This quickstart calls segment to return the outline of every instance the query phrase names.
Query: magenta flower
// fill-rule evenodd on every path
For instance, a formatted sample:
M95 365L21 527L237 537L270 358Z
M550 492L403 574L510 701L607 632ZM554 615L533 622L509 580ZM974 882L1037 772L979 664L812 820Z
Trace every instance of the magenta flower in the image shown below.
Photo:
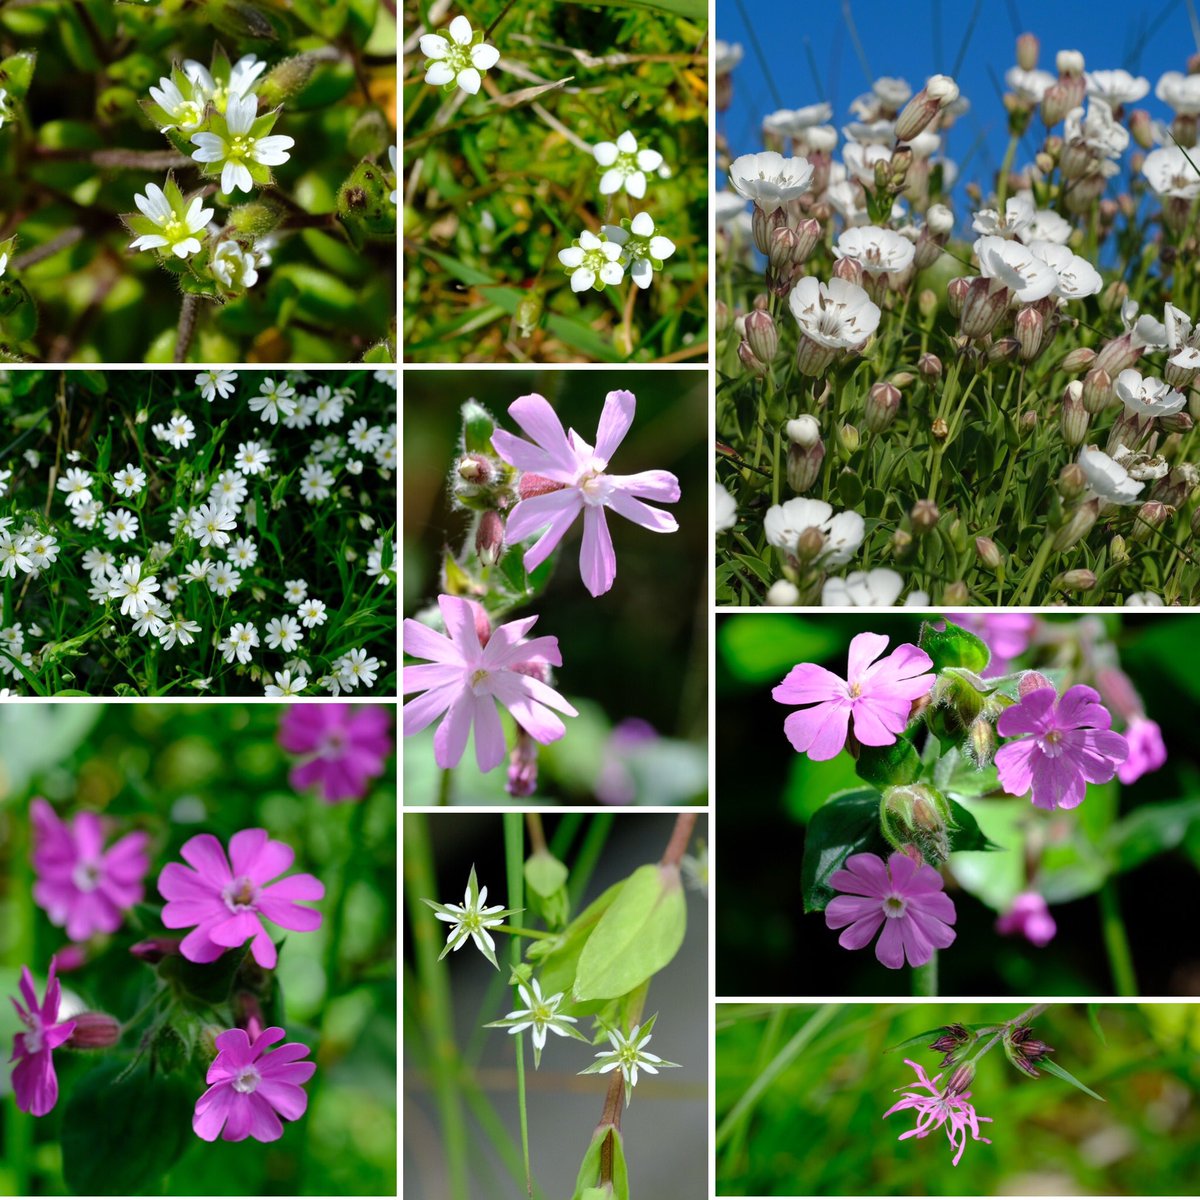
M932 867L918 863L901 851L894 851L886 862L873 852L848 856L843 867L831 876L830 885L842 894L830 901L824 912L829 929L843 929L838 944L851 951L865 947L883 926L875 951L877 959L886 967L899 970L906 960L915 968L930 961L935 949L944 949L954 942L956 913L952 900L944 893L942 876Z
M982 677L991 678L1007 674L1013 661L1028 649L1039 619L1033 614L1009 613L976 613L960 612L949 614L949 619L955 624L979 636L988 647L991 657Z
M195 835L182 846L181 855L195 870L173 862L164 867L158 879L158 890L167 901L162 913L163 923L169 930L196 926L181 942L179 950L189 961L203 963L215 961L228 949L240 947L251 937L253 957L262 968L275 968L277 949L262 923L264 918L288 930L311 931L321 926L321 914L296 902L321 900L325 886L311 874L298 874L269 883L292 865L295 852L286 844L269 839L264 829L247 829L234 834L229 843L229 859L218 839L210 834Z
M997 932L1003 935L1022 935L1035 946L1044 947L1053 939L1057 931L1057 925L1043 897L1038 892L1028 891L1017 895L1008 910L997 919L995 927Z
M1036 687L1000 715L995 728L1002 737L1017 738L1001 747L994 757L1001 787L1010 795L1021 796L1031 792L1033 805L1047 809L1076 807L1084 800L1086 784L1111 781L1119 764L1128 757L1127 739L1110 730L1111 718L1095 690L1085 685L1074 685L1059 699L1054 687Z
M1124 784L1131 784L1143 775L1161 768L1167 760L1167 752L1160 726L1154 721L1142 716L1135 716L1129 722L1124 733L1128 748L1128 756L1117 770L1118 779Z
M385 706L299 703L285 708L279 727L279 743L286 752L302 757L289 774L290 785L298 790L319 786L327 803L363 799L372 780L383 774L386 760L392 751L390 714Z
M773 699L784 704L810 704L814 706L791 714L784 722L785 733L796 750L819 762L834 758L845 746L850 718L854 717L853 734L863 746L891 746L907 726L913 701L928 695L936 677L927 673L933 662L926 653L912 644L902 644L885 658L879 658L890 641L884 634L860 633L849 644L847 680L814 663L799 663L772 692Z
M12 1073L12 1083L18 1109L37 1117L44 1116L54 1108L58 1097L58 1084L51 1052L66 1042L75 1028L76 1021L58 1021L62 987L56 977L56 960L51 958L44 1003L39 1005L31 974L28 967L23 966L19 986L25 1007L11 997L19 1018L26 1029L14 1035L14 1049L10 1062L18 1062Z
M293 1122L306 1112L308 1098L302 1086L316 1071L316 1063L303 1060L310 1049L300 1042L287 1043L267 1052L267 1048L287 1035L281 1027L268 1027L251 1040L246 1031L237 1027L219 1034L215 1042L219 1053L208 1069L207 1082L212 1086L196 1101L192 1128L201 1139L212 1143L220 1135L224 1141L241 1141L249 1137L261 1142L275 1141L283 1135L280 1117Z
M534 616L511 622L490 631L480 609L465 599L441 594L438 601L447 633L444 635L413 619L404 620L404 652L430 662L403 668L403 693L423 692L403 706L404 735L418 733L445 713L434 737L435 761L444 770L458 765L473 727L479 771L488 772L500 764L506 756L506 740L495 703L501 704L531 738L544 745L564 736L565 724L551 709L576 717L577 710L548 684L549 668L562 665L557 638L550 636L524 640L538 618Z
M979 1124L993 1119L978 1116L973 1105L969 1103L970 1091L953 1092L939 1090L937 1085L941 1074L930 1079L920 1064L906 1058L905 1062L917 1073L917 1080L896 1090L904 1092L904 1097L883 1114L884 1119L896 1112L907 1109L915 1109L917 1113L917 1127L900 1135L899 1140L915 1137L921 1139L938 1128L945 1128L951 1147L956 1150L951 1164L957 1166L965 1149L968 1131L974 1140L990 1144L990 1139L981 1136ZM904 1088L924 1089L928 1094Z
M102 821L96 813L80 812L67 826L44 799L35 798L31 805L33 832L32 862L38 878L32 890L35 901L44 909L52 925L65 927L68 938L79 942L99 933L113 933L122 923L122 913L144 898L143 879L151 866L145 852L148 835L141 831L128 834L105 850Z
M580 560L580 575L589 592L596 597L611 589L616 573L616 559L607 525L606 508L653 532L668 533L679 528L674 517L643 502L648 499L668 504L680 500L679 480L668 471L652 470L630 475L607 474L608 464L632 425L636 403L634 393L621 390L607 393L593 448L572 429L568 433L548 401L538 393L519 397L507 411L532 441L501 430L492 435L492 445L501 458L524 473L520 486L521 500L513 507L506 523L507 540L515 544L546 530L524 556L525 569L532 571L548 557L582 511L584 524Z

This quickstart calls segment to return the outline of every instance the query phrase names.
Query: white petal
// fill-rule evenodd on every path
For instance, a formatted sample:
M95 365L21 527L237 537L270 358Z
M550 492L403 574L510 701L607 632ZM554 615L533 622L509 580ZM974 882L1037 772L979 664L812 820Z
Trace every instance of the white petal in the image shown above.
M620 284L623 278L624 270L618 263L610 262L604 265L600 271L600 278L605 284L615 286Z
M130 245L130 249L145 250L161 247L165 247L168 243L166 239L158 235L142 235L135 239Z
M654 224L653 220L647 212L641 212L634 217L631 223L631 229L632 233L640 237L649 237L653 234L654 228Z
M199 162L220 162L225 156L226 149L224 140L218 135L205 132L191 135L191 142L198 147L192 154L193 159Z
M653 268L648 259L638 259L633 264L630 270L630 274L633 281L640 289L650 286L653 276Z
M194 238L189 238L183 241L175 243L172 248L174 254L180 258L185 258L190 254L198 252L201 248L201 242Z
M420 37L420 49L427 58L434 59L440 59L445 57L449 51L450 45L447 39L437 34L428 34Z
M287 162L290 157L289 149L296 144L294 138L287 135L271 135L258 140L253 149L253 156L255 161L263 165L274 166Z
M611 242L601 243L600 250L611 263L616 261L622 256L622 249L619 244Z
M535 1047L539 1050L544 1049L547 1039L545 1026L539 1027L535 1026L532 1038Z
M581 267L574 271L570 278L571 288L575 293L583 292L591 288L595 281L595 272L585 267Z
M663 157L660 152L653 150L641 150L636 157L637 165L644 171L650 172L656 170L662 163Z
M640 199L645 196L646 184L646 176L640 170L630 175L625 179L625 189L630 196Z
M481 71L485 71L496 65L500 56L498 49L488 43L480 43L472 48L470 52L471 61L475 67Z
M461 45L469 45L473 35L472 28L468 19L462 14L453 19L449 27L449 32L454 41Z
M228 130L234 134L248 134L254 122L257 111L257 98L252 95L243 97L235 94L228 95L225 117Z
M636 152L637 148L637 142L632 132L627 130L620 135L617 140L617 146L620 151L629 154Z
M602 235L609 241L622 246L627 242L630 236L629 232L619 226L602 225L601 230Z
M435 86L442 86L453 81L455 77L454 71L448 63L435 60L429 67L425 76L425 82Z
M473 95L479 92L482 80L479 72L473 66L460 72L457 78L457 85L461 90Z
M676 246L670 239L661 235L650 238L649 245L650 254L655 258L661 260L668 258L675 252Z
M601 246L601 242L600 238L589 230L585 230L580 234L579 241L582 248L586 250L593 250L597 249Z
M558 256L560 263L565 266L573 268L580 266L584 259L585 255L583 249L575 246L571 246L559 251Z
M615 143L609 142L602 142L593 145L593 153L597 163L603 167L611 166L616 160L618 153Z
M623 173L619 170L614 168L607 171L602 175L599 186L600 193L604 195L615 193L621 188L624 177Z
M173 212L161 188L152 183L147 185L145 196L139 194L134 197L135 203L142 213L157 224L163 225L173 216Z

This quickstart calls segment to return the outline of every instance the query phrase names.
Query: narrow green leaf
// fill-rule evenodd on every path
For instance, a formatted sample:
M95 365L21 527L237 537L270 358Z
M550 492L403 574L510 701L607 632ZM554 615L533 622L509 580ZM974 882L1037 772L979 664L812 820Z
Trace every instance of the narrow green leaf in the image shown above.
M1086 1086L1053 1060L1045 1059L1038 1062L1038 1067L1050 1074L1057 1077L1090 1096L1102 1102L1106 1102L1104 1098Z

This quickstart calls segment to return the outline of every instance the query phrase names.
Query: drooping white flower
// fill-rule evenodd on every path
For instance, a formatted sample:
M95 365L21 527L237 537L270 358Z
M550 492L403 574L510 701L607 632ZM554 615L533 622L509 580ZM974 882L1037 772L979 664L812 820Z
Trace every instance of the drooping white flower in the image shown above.
M799 281L788 297L789 307L802 332L815 342L830 349L843 350L856 347L864 343L878 328L881 311L870 299L864 289L848 281L835 277L825 284L810 275Z
M257 267L260 261L255 253L242 247L239 243L228 238L219 242L213 251L210 261L210 269L213 275L227 291L240 291L254 286L258 279Z
M899 233L890 229L874 226L858 226L842 231L833 249L834 257L851 259L859 263L864 271L874 275L904 271L914 263L915 245Z
M1190 154L1177 145L1157 148L1146 155L1142 167L1142 172L1157 195L1175 197L1186 200L1194 200L1200 193L1200 164L1195 153Z
M601 231L603 237L621 247L622 251L621 263L627 268L634 283L640 288L648 288L652 282L654 271L662 269L663 261L675 252L676 246L670 239L663 235L655 233L655 223L648 213L642 212L634 216L628 227L603 225ZM574 280L572 276L572 286L575 291Z
M191 157L203 165L206 175L220 174L220 187L225 194L239 190L250 192L255 184L265 185L271 178L270 168L288 162L295 139L289 136L269 133L278 115L278 110L268 112L257 118L257 97L229 94L225 114L215 113L211 119L211 129L192 134L190 140L197 147Z
M739 156L729 167L729 180L734 190L769 213L808 192L811 188L814 169L809 161L802 157L786 158L773 150Z
M193 644L195 640L194 635L201 631L201 627L198 623L178 615L174 615L165 625L164 631L159 638L160 645L166 650L172 649L177 643L185 647Z
M823 125L831 120L833 111L831 103L821 102L796 109L781 109L769 114L763 118L762 127L764 131L787 137L795 137L816 126Z
M1104 101L1114 110L1142 99L1149 92L1150 86L1149 81L1143 77L1135 77L1123 69L1114 69L1085 72L1086 87L1088 95Z
M483 40L483 33L475 34L467 17L460 15L454 18L445 32L420 36L420 49L427 59L425 82L449 90L455 87L471 95L478 94L482 83L482 74L496 65L500 57L499 51Z
M769 544L795 555L802 534L813 528L823 536L823 544L811 562L827 567L841 566L850 561L861 545L865 532L865 522L861 515L852 511L834 513L831 505L821 500L799 497L769 508L764 519L764 527Z
M1058 273L1031 250L1015 241L988 235L975 240L974 249L979 261L981 275L1005 287L1020 303L1029 303L1046 297L1058 287Z
M1137 504L1139 495L1145 485L1132 479L1124 468L1096 446L1083 446L1080 451L1078 461L1084 472L1089 488L1100 500L1119 505Z
M1005 82L1010 92L1022 103L1029 106L1040 104L1046 91L1057 82L1056 76L1049 72L1040 69L1024 70L1018 66L1012 66L1005 72Z
M621 244L611 240L606 235L598 236L589 230L584 230L572 245L559 251L558 258L569 276L572 291L578 293L593 288L599 291L606 285L617 286L623 281L624 268L621 262L623 251Z
M1033 221L1035 210L1032 198L1028 193L1020 193L1006 199L1004 219L1001 219L997 210L983 209L974 214L972 222L972 229L984 236L995 236L1023 240Z
M1166 605L1162 596L1150 591L1143 591L1134 593L1126 597L1124 603L1126 607L1162 607Z
M1034 254L1054 270L1058 278L1058 283L1052 294L1064 299L1077 299L1100 293L1103 286L1103 280L1096 268L1084 258L1075 254L1065 246L1048 241L1032 241L1028 247Z
M601 142L594 145L592 151L596 161L602 170L599 188L601 195L610 195L623 189L635 199L643 199L646 189L646 173L658 170L663 162L663 155L656 150L646 149L639 150L637 141L632 131L626 130L613 142Z
M1155 96L1173 109L1177 115L1200 115L1200 75L1184 74L1177 71L1168 71L1161 76L1155 88Z
M1186 403L1186 396L1181 392L1173 390L1163 380L1145 376L1133 368L1120 371L1114 384L1116 394L1128 410L1146 416L1154 417L1169 416L1182 410Z
M201 197L197 195L188 202L169 176L164 189L152 183L147 185L144 194L135 194L133 201L143 216L127 218L130 228L139 235L130 244L130 249L137 250L165 249L180 259L201 251L202 243L198 235L205 229L215 210L203 207Z

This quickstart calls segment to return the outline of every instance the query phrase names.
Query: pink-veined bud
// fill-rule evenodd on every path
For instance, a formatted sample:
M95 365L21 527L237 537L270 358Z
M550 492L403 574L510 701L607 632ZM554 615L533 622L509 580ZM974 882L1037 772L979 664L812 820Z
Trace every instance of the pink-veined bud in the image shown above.
M796 356L797 369L804 375L814 378L822 376L833 360L837 353L834 348L821 345L806 334L802 334L798 341Z
M743 340L738 344L737 353L740 361L747 371L754 376L761 377L766 376L769 366L756 356L748 341Z
M950 280L947 286L947 298L950 314L956 318L960 315L972 282L972 277L957 277Z
M723 333L728 329L731 323L731 316L729 307L724 300L718 299L715 306L716 310L716 328L718 333Z
M1149 499L1169 505L1178 510L1186 506L1193 493L1200 484L1200 469L1195 464L1184 462L1172 468L1167 475L1155 482L1150 493Z
M1129 116L1128 123L1131 136L1136 144L1144 150L1151 150L1155 144L1152 119L1148 111L1141 109L1136 109Z
M1061 409L1060 420L1063 437L1068 446L1074 447L1081 445L1087 436L1090 420L1089 414L1082 400L1083 385L1076 379L1068 385L1064 392Z
M55 959L58 975L70 973L80 969L87 964L89 957L86 945L79 943L68 943L56 952Z
M756 248L764 255L769 255L773 232L784 223L784 215L781 209L775 209L768 213L756 202L752 214L752 233Z
M1019 310L1014 321L1014 330L1016 339L1019 345L1019 352L1022 360L1028 362L1036 356L1041 346L1044 327L1044 318L1039 309L1027 304Z
M975 539L975 549L980 562L988 569L994 572L998 571L1003 565L1003 556L994 540L990 538L980 536Z
M1048 128L1057 124L1073 109L1082 106L1086 92L1086 82L1082 74L1076 75L1060 76L1059 80L1044 93L1040 108L1042 120Z
M1063 500L1068 502L1076 499L1083 495L1087 486L1087 478L1081 466L1076 461L1065 465L1060 472L1056 484L1056 489Z
M1157 419L1161 430L1170 434L1185 434L1191 431L1194 426L1194 420L1187 412L1181 412L1165 415Z
M181 955L180 944L182 939L166 937L153 937L136 943L129 948L129 952L135 957L147 963L156 964L167 957Z
M900 391L892 382L881 381L874 384L869 391L865 407L865 420L868 430L874 433L884 432L894 421L900 408L901 397Z
M898 117L895 126L895 137L898 142L909 142L928 127L942 109L953 103L959 96L958 84L950 77L945 75L934 75L927 80L925 87L910 99Z
M935 354L927 353L922 355L918 361L917 368L922 377L930 381L934 381L940 378L942 374L942 362Z
M998 339L986 348L986 358L989 363L995 363L1011 361L1015 360L1020 353L1020 342L1014 337L1004 337Z
M910 520L914 534L918 536L931 532L937 525L940 518L940 513L936 504L932 499L921 499L916 502L910 511Z
M966 605L970 603L970 593L967 584L961 580L955 580L945 586L942 596L944 604L954 606Z
M1007 309L1009 291L1003 286L993 288L991 279L980 276L971 280L963 299L959 320L959 329L964 336L974 339L980 339L990 334L1003 317Z
M1076 545L1088 535L1095 524L1099 514L1099 499L1093 499L1077 506L1056 532L1052 544L1053 551L1060 553L1070 549Z
M1113 397L1113 383L1111 375L1101 367L1093 367L1084 378L1080 394L1082 406L1090 414L1097 414L1107 408Z
M1096 357L1096 351L1088 347L1078 347L1064 356L1060 363L1060 369L1069 374L1075 374L1091 366Z
M835 432L836 441L840 456L847 461L859 449L861 438L858 430L852 423L842 423Z
M1054 686L1048 678L1039 672L1031 670L1022 673L1018 686L1018 696L1023 699L1034 691Z
M781 226L774 229L770 235L767 253L768 262L772 276L790 278L799 238L794 230L785 226Z
M494 510L487 510L481 515L476 531L475 546L480 563L486 567L494 566L502 556L504 548L505 528L499 513Z
M806 262L821 239L822 233L822 225L820 221L809 216L795 226L796 244L792 262L798 265Z
M757 359L762 363L770 364L776 355L779 339L778 329L774 320L768 312L756 309L746 316L744 324L745 338Z
M810 490L817 481L826 452L824 444L819 439L809 446L804 446L794 441L790 443L787 454L786 467L787 480L790 488L800 495Z
M1086 591L1096 587L1097 577L1092 571L1085 569L1074 569L1064 573L1058 577L1053 586L1063 591Z
M1162 528L1175 512L1174 508L1157 501L1149 500L1140 505L1136 513L1134 524L1128 535L1130 542L1151 542L1153 533Z
M863 270L861 264L855 259L848 257L838 258L834 264L832 272L833 276L861 287L863 283Z
M107 1049L117 1044L121 1035L121 1026L115 1017L105 1013L93 1012L84 1012L72 1016L75 1026L66 1043L67 1048L79 1050Z

